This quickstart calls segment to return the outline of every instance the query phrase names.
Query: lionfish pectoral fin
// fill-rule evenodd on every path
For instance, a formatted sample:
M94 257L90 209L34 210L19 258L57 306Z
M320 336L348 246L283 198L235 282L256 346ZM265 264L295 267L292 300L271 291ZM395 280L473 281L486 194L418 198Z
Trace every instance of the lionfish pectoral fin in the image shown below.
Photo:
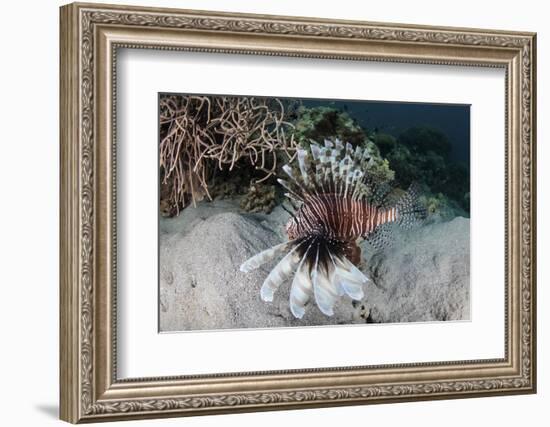
M260 293L261 299L264 301L269 302L273 301L274 293L280 285L292 275L299 261L295 251L299 245L296 245L289 253L282 258L279 262L271 271L265 280L261 288Z
M363 299L365 295L364 292L362 284L352 283L354 282L349 282L345 280L341 280L340 282L345 292L348 296L354 300L359 301Z
M333 307L338 295L336 288L338 285L334 282L333 278L334 269L328 268L322 268L319 262L319 246L317 246L317 251L314 266L311 272L311 281L313 285L313 292L316 303L322 313L328 316L332 316L334 314Z
M334 275L336 280L340 283L345 293L351 298L355 300L362 300L364 297L364 291L363 286L369 281L368 277L364 274L347 259L344 257L334 259L335 271Z
M313 285L306 265L302 260L296 272L291 286L290 297L290 309L295 318L301 319L305 313L305 306L310 299L313 288Z
M243 263L240 267L241 272L247 273L259 267L272 260L292 244L295 242L293 241L287 241L267 249L253 256Z
M328 316L332 316L334 314L333 307L336 300L337 294L334 290L334 285L325 274L324 272L314 271L312 274L312 280L315 300L322 313Z

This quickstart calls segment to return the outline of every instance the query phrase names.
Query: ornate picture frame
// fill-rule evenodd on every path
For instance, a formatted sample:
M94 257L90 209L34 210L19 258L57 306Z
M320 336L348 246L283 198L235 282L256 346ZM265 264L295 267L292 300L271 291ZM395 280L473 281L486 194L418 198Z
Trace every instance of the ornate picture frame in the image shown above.
M536 115L536 35L532 33L313 19L75 3L61 7L60 68L61 203L60 208L60 418L71 423L298 408L529 393L536 392ZM439 362L261 372L225 373L172 377L119 379L117 375L116 292L117 247L116 222L116 61L118 48L188 51L402 63L495 67L505 70L505 177L505 254L504 358Z

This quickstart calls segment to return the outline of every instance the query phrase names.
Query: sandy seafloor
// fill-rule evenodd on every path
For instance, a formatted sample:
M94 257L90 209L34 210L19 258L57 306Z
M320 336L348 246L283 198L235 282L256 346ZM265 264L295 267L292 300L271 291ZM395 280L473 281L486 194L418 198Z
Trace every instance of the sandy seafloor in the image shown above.
M161 332L177 331L378 323L466 320L470 318L470 227L468 218L457 217L449 221L432 222L410 231L397 232L392 246L383 252L376 252L366 243L362 244L364 258L359 268L372 279L365 287L365 298L357 303L346 296L336 303L333 317L328 317L321 313L312 299L306 307L304 319L294 319L289 308L290 281L283 284L275 294L273 302L267 303L260 299L260 288L265 278L277 260L255 271L245 274L238 267L251 256L286 239L283 228L290 215L279 205L269 215L245 213L239 208L239 200L225 199L212 202L204 201L183 210L178 217L160 219L160 272L159 295Z

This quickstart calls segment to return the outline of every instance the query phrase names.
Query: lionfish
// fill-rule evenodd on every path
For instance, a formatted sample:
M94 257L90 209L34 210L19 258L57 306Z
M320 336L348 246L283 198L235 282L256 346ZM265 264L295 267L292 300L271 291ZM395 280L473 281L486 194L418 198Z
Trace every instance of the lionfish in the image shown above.
M261 288L261 298L268 302L273 300L274 293L281 284L293 276L290 293L290 309L295 318L302 318L307 304L312 296L322 313L328 316L333 315L333 307L338 298L346 294L353 300L362 300L364 296L363 287L370 279L357 267L361 260L361 250L357 243L361 239L367 239L374 247L387 241L392 229L387 225L396 224L407 227L423 218L424 210L417 201L418 187L413 184L397 202L390 202L391 186L376 179L370 170L374 160L370 149L336 141L325 140L323 147L312 141L308 150L299 148L296 155L298 168L293 168L288 164L282 167L290 180L277 179L288 192L284 194L296 205L296 210L287 223L285 229L289 240L256 254L241 265L240 270L246 273L259 267L279 256L285 254L268 275Z

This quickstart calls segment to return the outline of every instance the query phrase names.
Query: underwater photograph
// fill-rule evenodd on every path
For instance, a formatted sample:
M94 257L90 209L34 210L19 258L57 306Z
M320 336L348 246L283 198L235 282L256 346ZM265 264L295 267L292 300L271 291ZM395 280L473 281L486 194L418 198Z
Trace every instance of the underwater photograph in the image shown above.
M470 321L470 105L198 94L159 93L159 127L159 332L417 322Z

